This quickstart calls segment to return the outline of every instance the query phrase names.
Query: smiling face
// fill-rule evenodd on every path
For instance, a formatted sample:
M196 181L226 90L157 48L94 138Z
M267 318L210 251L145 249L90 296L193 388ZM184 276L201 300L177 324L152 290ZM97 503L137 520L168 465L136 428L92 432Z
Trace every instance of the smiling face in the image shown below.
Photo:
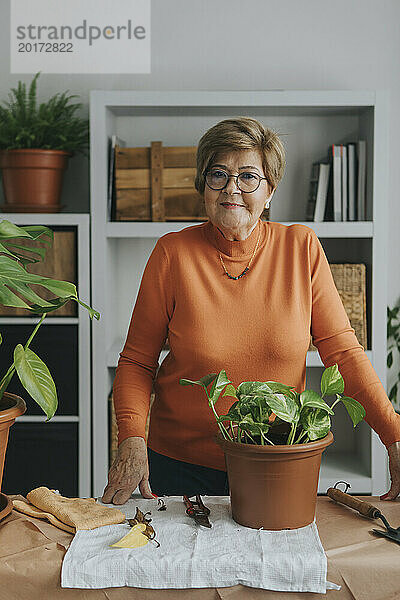
M236 182L233 178L229 178L227 185L223 190L213 190L205 183L204 196L206 213L213 224L220 229L224 236L230 240L244 240L250 235L264 209L266 201L270 198L272 190L266 180L262 180L257 190L251 193L243 192L237 187ZM217 167L229 174L237 175L243 172L256 174L261 177L265 177L259 152L255 150L242 150L219 155L210 167Z

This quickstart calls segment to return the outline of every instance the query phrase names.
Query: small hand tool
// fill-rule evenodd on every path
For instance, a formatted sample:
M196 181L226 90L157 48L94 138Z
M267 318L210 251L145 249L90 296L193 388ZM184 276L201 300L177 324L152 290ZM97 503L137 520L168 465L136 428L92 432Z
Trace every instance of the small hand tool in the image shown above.
M212 526L208 518L210 511L203 503L199 494L196 494L196 501L191 501L187 495L183 495L183 501L186 507L186 512L190 517L194 518L197 524L210 528L213 527Z
M386 528L386 531L376 529L372 529L373 532L381 536L386 537L400 544L400 527L396 529L390 526L390 525L378 508L371 504L349 495L336 487L339 483L343 483L347 486L346 490L351 487L348 483L341 481L336 483L334 487L328 488L327 495L334 500L338 502L346 505L356 510L361 514L367 517L374 519L378 518L382 520Z

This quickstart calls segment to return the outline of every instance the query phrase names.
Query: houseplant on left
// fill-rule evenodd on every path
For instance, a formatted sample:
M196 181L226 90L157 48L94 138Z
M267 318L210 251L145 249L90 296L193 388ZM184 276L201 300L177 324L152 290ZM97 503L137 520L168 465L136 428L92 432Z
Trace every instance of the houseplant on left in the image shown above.
M47 227L36 225L20 227L4 219L0 224L0 305L24 308L32 313L42 315L27 341L16 346L8 368L0 377L0 492L9 430L16 418L25 412L26 406L23 399L6 391L14 375L18 376L22 385L35 402L42 408L47 417L46 421L50 420L56 411L58 403L56 387L52 377L46 365L29 346L47 314L59 308L71 300L77 302L87 309L91 319L100 317L99 313L79 299L75 284L29 273L27 267L31 264L43 259L48 248L28 247L18 244L18 238L42 241L50 247L53 240L53 231ZM12 507L5 495L0 493L0 519L9 513ZM32 284L47 289L55 296L51 300L46 300L39 296L30 286ZM28 249L30 255L25 254ZM2 340L0 333L0 345Z
M82 105L70 102L77 95L69 95L65 92L56 94L46 101L37 105L37 80L40 73L36 73L27 91L26 84L19 81L17 88L12 88L9 97L9 101L0 106L0 166L2 170L3 187L6 202L3 208L3 212L59 212L61 208L60 199L63 173L68 164L68 158L78 153L87 154L89 143L89 121L75 115Z

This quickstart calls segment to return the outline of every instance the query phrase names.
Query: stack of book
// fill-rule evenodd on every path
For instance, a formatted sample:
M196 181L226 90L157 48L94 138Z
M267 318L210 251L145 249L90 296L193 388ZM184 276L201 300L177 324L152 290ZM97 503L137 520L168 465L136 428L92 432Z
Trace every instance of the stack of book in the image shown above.
M115 164L116 148L117 146L122 147L126 147L126 141L115 135L114 133L109 141L108 154L108 165L109 167L108 178L107 203L108 221L114 221L116 216L115 176Z
M328 160L313 163L311 173L308 201L306 215L306 220L315 222L326 221L364 221L366 217L366 140L360 140L355 143L331 145Z

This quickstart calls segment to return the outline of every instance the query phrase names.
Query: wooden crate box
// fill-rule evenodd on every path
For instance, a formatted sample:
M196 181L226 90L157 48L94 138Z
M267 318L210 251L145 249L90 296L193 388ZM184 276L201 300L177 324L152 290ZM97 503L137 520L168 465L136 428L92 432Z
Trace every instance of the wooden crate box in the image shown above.
M116 146L115 153L116 221L207 221L203 198L196 190L194 186L196 171L196 147L163 147L161 141L151 142L151 147L128 148ZM269 221L269 211L265 210L261 217Z

